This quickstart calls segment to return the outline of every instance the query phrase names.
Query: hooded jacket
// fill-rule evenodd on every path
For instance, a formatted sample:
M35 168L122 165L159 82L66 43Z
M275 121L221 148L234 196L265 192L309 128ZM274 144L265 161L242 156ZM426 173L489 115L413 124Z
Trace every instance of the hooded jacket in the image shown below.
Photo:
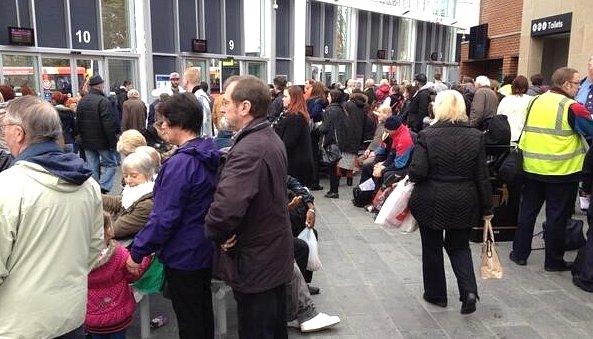
M211 267L214 244L204 236L204 218L212 201L216 187L216 175L220 157L220 153L211 139L196 138L179 147L170 158L163 163L155 182L153 194L153 209L144 228L137 233L131 251L131 258L138 263L146 256L154 252L159 252L158 257L163 264L170 268L189 271L207 268Z
M375 95L377 102L382 103L388 96L389 98L390 86L387 84L383 84L378 87L375 93Z
M87 298L87 275L98 260L99 253L104 246L102 205L99 185L93 180L89 180L92 172L84 166L84 162L77 156L71 153L66 154L52 141L31 145L18 156L14 165L0 174L0 261L0 338L51 338L59 336L78 328L84 322Z

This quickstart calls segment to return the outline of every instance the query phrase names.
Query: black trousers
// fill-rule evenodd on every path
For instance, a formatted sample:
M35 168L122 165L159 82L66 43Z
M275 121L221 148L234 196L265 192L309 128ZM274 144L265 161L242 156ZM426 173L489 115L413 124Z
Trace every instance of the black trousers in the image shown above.
M321 157L321 152L319 143L320 141L320 135L319 131L312 130L311 135L312 146L313 158L313 175L312 186L314 187L319 186L319 173Z
M422 246L422 261L424 290L427 297L440 300L446 300L447 296L445 271L444 267L443 246L447 252L455 275L456 276L461 301L467 293L477 293L477 287L469 244L471 228L456 230L434 230L420 225L420 230Z
M294 257L306 283L308 284L312 282L313 271L308 270L306 269L308 260L309 250L308 246L306 242L300 239L295 236L294 239ZM317 230L313 229L316 239L319 240Z
M578 183L548 183L535 180L527 179L522 189L518 221L518 229L515 234L513 245L513 251L516 258L525 260L530 256L534 228L537 216L544 202L546 203L546 228L544 229L545 247L545 267L556 267L564 265L564 239L567 220L571 217L574 212L575 201L578 188Z
M306 269L308 261L309 251L309 247L305 241L295 237L294 240L294 257L298 267L302 274L307 271Z
M239 338L244 339L284 339L288 338L286 322L286 304L287 300L286 291L286 283L274 288L260 293L248 294L234 291L235 300L237 301Z
M165 278L167 282L167 288L177 319L179 330L179 337L182 339L205 338L214 338L214 321L211 288L211 282L212 274L211 269L202 269L194 271L188 271L173 269L165 266Z
M340 180L340 176L338 175L337 162L332 164L328 165L328 169L330 184L330 188L329 192L336 193L338 193L338 189Z

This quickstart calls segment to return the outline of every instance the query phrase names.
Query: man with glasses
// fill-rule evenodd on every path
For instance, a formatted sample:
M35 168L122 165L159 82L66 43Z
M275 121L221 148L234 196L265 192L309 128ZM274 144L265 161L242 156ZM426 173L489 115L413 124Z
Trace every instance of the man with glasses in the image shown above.
M589 142L593 136L593 121L590 114L584 106L573 99L579 90L580 78L578 71L571 68L564 67L556 70L552 77L553 87L545 93L535 98L530 104L523 133L520 139L519 146L523 153L523 168L525 172L525 180L522 193L518 223L519 227L514 238L513 249L510 254L510 259L519 265L526 265L526 261L530 254L534 225L538 214L544 202L546 203L546 225L544 229L545 247L545 271L563 271L570 270L572 263L564 261L564 237L567 220L572 216L587 146L582 136Z

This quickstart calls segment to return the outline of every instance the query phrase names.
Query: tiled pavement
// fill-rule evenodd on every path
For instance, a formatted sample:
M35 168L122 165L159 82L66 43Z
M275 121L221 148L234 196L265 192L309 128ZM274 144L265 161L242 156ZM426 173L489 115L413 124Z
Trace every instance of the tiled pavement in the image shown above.
M339 315L342 319L341 323L327 331L305 335L295 330L289 330L289 338L307 337L320 338L475 338L497 337L502 338L582 338L593 337L593 294L583 292L572 285L570 272L548 273L543 270L543 251L534 251L525 268L517 266L508 261L509 243L500 243L498 248L505 271L504 279L497 280L477 280L481 299L474 315L460 315L456 282L447 258L446 265L449 306L445 309L428 304L422 300L421 248L419 234L402 234L396 230L386 230L374 224L370 214L350 204L351 190L345 186L340 188L341 199L331 200L322 197L324 192L315 192L318 211L317 227L320 234L320 253L324 268L314 274L314 284L321 288L321 294L313 297L319 311ZM170 304L159 296L151 300L152 313L165 313L174 318ZM168 325L152 332L152 338L176 338L176 324L173 318ZM480 244L472 244L474 267L479 270ZM139 338L139 326L137 319L127 333L129 338ZM229 331L236 332L236 317L229 311ZM566 259L572 259L576 253L569 252ZM231 333L224 338L237 338L236 334ZM535 240L534 245L541 246L542 240Z

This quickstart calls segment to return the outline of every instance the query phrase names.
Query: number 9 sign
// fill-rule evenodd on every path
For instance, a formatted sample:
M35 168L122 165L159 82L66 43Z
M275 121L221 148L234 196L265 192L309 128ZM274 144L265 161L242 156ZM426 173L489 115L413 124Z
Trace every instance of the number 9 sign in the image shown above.
M235 46L234 40L229 40L228 43L229 50L232 50L230 51L234 50Z

